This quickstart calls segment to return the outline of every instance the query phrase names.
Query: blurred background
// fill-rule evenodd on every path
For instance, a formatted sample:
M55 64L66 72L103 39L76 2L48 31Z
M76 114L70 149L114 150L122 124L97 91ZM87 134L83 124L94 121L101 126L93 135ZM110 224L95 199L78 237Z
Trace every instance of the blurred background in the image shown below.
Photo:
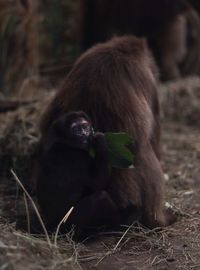
M60 1L54 0L24 0L20 1L16 0L0 0L0 92L6 95L14 94L29 80L36 83L39 79L48 77L53 80L60 76L64 70L68 70L69 65L72 63L79 53L79 45L77 39L76 22L78 3L76 0L64 0Z
M62 78L66 75L76 58L84 51L98 42L103 42L115 35L133 34L146 39L159 68L161 80L172 80L188 75L200 73L200 20L199 13L200 5L198 0L154 0L150 1L144 0L109 1L103 0L35 0L0 0L0 93L7 96L24 93L24 88L35 88L42 84L47 88L53 85L58 86Z

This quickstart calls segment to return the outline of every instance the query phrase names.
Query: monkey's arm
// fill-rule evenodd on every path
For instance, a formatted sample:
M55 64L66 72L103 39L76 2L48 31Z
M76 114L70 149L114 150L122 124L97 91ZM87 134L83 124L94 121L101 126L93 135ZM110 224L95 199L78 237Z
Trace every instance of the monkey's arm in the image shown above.
M99 192L94 192L94 193L85 197L76 204L66 223L67 226L75 225L75 235L78 239L81 235L83 237L82 233L83 234L88 226L96 226L104 224L116 225L119 224L120 220L120 216L116 205L109 195L106 191L97 191Z

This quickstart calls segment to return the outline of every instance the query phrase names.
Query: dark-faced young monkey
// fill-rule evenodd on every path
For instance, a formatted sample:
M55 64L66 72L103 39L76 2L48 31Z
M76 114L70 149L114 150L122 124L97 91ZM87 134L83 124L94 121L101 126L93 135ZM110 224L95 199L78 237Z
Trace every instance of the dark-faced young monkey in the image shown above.
M172 221L170 216L165 214L163 210L163 172L160 163L160 131L159 108L157 91L156 70L154 63L147 48L145 41L132 36L126 36L122 37L116 37L105 43L99 44L90 49L79 58L66 78L65 82L52 101L43 116L41 123L41 144L44 148L52 131L52 124L62 118L70 111L84 111L90 118L95 130L102 132L125 132L134 138L134 144L133 149L135 157L134 169L118 169L113 168L105 189L114 203L120 216L120 223L125 224L132 222L135 218L135 214L139 213L141 223L151 228L158 226L166 226ZM74 189L75 195L82 186L82 180L81 176ZM46 193L48 186L39 193L45 202ZM54 176L55 180L61 177L59 171ZM78 170L77 167L74 162L74 169ZM49 209L49 214L51 217L51 212Z
M107 224L113 224L119 222L117 214L117 207L109 195L106 190L110 182L107 158L107 148L104 135L98 132L94 133L91 123L87 115L82 112L72 112L64 114L53 122L45 144L42 150L42 155L39 162L37 185L37 195L39 204L49 229L54 229L59 223L72 206L74 208L66 224L67 227L74 225L76 233L80 235L82 230L88 226ZM90 156L90 150L92 146L95 157Z

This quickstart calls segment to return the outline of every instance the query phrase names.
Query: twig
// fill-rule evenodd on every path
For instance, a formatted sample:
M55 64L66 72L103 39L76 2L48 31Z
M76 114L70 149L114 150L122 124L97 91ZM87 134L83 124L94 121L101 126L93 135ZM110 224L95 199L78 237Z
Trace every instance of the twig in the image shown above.
M116 245L113 249L113 251L116 251L122 241L128 232L132 227L133 223L132 225L128 227L126 231L124 232L122 236L119 240Z
M59 231L62 224L66 222L74 208L75 207L71 207L70 209L65 215L59 223L56 229L54 240L54 245L57 246L57 240Z
M124 238L130 229L132 228L133 224L129 226L123 234L121 238L119 240L115 246L112 250L106 252L106 253L95 265L96 268L100 262L104 260L107 256L111 255L116 252L117 249Z
M34 209L40 223L42 227L48 244L50 248L52 248L52 244L48 234L47 230L43 221L39 212L35 203L23 185L13 170L12 168L11 171L11 172L14 178L19 185L30 201Z

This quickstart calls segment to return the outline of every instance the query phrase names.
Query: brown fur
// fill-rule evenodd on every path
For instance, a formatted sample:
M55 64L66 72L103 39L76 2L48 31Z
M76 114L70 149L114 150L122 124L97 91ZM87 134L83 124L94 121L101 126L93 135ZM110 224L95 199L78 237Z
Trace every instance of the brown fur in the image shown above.
M139 212L143 223L151 228L157 226L167 225L168 223L163 213L163 173L160 165L159 158L160 146L159 148L160 133L159 108L155 75L155 67L145 44L145 41L134 37L125 36L120 38L114 38L104 44L100 44L90 49L78 59L71 71L68 75L62 88L57 94L48 108L41 122L41 130L42 134L41 143L44 145L53 121L65 113L75 110L81 110L88 114L96 130L103 132L109 131L116 132L126 132L134 137L135 169L128 170L113 169L111 177L111 181L106 191L115 203L122 214L126 211L126 217L121 223L125 223L133 220L135 212Z
M195 74L200 74L200 53L199 55L200 47L200 17L198 13L199 11L195 9L191 8L186 12L185 13L185 17L187 25L187 48L185 56L180 64L180 70L182 75Z

